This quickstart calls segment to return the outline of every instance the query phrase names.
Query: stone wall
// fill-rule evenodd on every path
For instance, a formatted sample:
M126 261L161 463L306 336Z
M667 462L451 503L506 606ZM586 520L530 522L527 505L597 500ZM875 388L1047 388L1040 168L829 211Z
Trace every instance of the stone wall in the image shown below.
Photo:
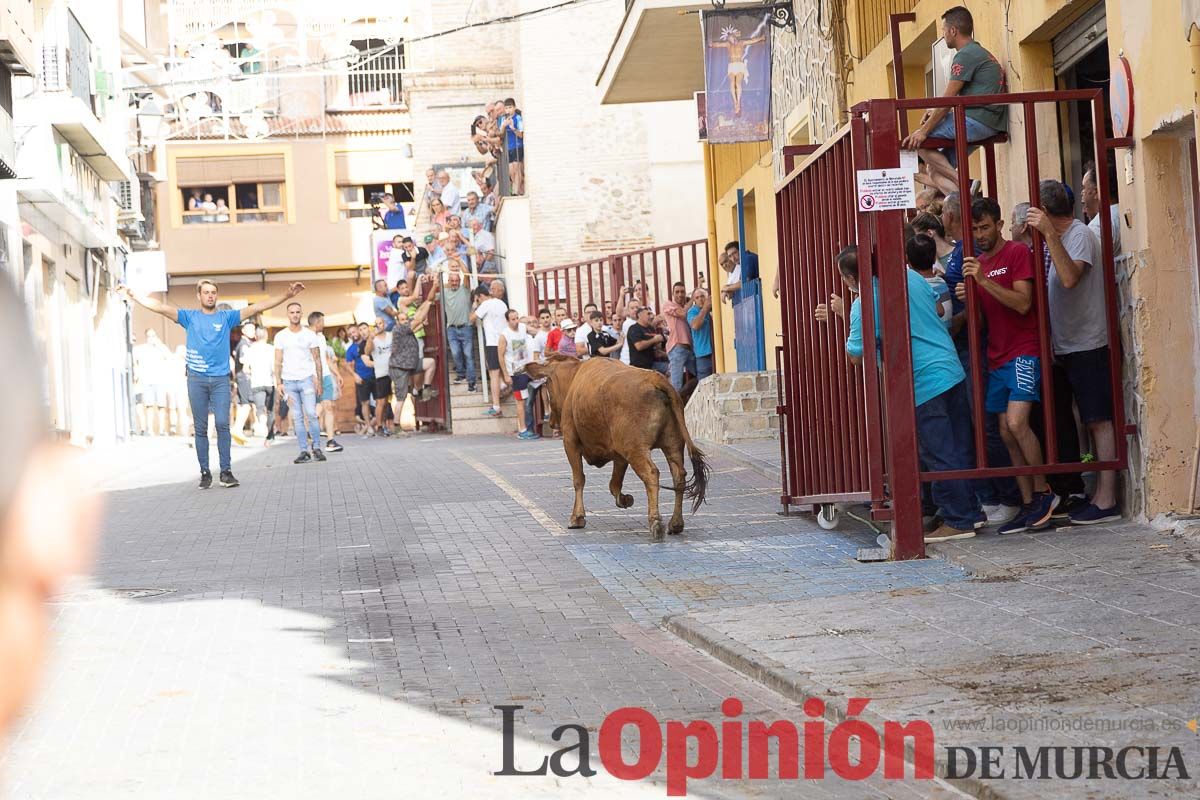
M686 410L686 419L689 431L693 438L721 444L750 439L778 439L781 425L776 410L777 405L776 374L772 371L719 374L711 376L702 381L689 401Z
M845 54L844 43L843 3L819 2L815 0L796 0L794 7L797 19L796 33L783 29L773 28L772 83L772 148L775 153L789 143L787 127L789 114L807 99L811 99L811 115L809 123L809 136L813 143L824 141L846 122L845 80L843 72ZM778 157L773 164L776 181L783 179L784 160ZM818 19L818 8L823 18Z

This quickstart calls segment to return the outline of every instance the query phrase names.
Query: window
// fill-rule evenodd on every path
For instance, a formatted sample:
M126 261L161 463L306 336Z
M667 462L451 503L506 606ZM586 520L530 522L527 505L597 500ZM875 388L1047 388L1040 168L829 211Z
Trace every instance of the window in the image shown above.
M371 218L374 214L374 205L378 203L381 195L389 193L395 197L396 202L402 205L413 202L413 182L393 182L380 184L337 185L339 212L339 219L344 220L355 218Z
M284 204L284 156L279 154L214 158L181 158L176 161L176 180L181 192L183 224L215 224L284 223L286 219Z

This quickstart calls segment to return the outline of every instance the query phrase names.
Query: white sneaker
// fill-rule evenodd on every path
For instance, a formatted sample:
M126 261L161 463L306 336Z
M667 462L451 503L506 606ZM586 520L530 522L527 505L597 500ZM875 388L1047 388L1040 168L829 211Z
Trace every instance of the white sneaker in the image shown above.
M1020 510L1019 507L1006 505L984 505L982 508L987 517L987 525L1001 525L1013 519Z

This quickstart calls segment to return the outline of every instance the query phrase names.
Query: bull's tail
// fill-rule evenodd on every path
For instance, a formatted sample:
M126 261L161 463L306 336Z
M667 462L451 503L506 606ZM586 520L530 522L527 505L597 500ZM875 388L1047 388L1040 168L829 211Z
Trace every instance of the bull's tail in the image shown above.
M701 504L705 502L707 488L711 470L704 453L696 445L691 437L686 424L683 401L678 393L672 390L665 392L677 425L687 448L692 467L692 475L684 483L684 496L692 501L692 513L696 512Z

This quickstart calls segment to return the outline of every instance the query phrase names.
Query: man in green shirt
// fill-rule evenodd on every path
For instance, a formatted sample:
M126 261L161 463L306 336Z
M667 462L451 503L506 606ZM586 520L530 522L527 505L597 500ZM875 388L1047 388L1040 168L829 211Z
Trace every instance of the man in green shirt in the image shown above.
M1003 67L996 58L973 39L973 19L969 9L957 5L943 14L943 37L948 47L956 51L944 96L970 96L1002 94L1008 91ZM903 141L902 147L918 150L919 157L926 165L927 173L918 173L917 180L923 184L937 188L947 195L959 189L956 148L952 146L940 150L926 149L921 146L928 137L954 140L956 135L952 108L938 108L927 111L920 126ZM966 138L971 143L987 139L1007 130L1008 107L1001 105L986 105L966 108Z

